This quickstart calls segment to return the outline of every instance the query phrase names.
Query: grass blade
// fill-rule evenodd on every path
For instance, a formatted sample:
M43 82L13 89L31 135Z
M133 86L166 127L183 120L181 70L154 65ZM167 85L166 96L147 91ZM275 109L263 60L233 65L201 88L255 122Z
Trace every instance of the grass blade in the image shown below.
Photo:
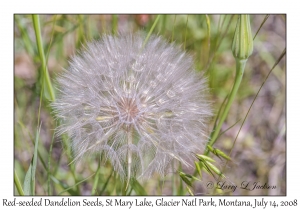
M180 177L185 183L187 185L191 187L192 186L192 182L188 179L191 177L186 176L188 175L182 172L179 172Z
M185 50L186 46L186 39L187 35L188 21L188 17L190 16L187 15L186 23L185 30L185 34L184 47L183 49Z
M167 18L168 16L166 15L162 15L161 28L160 33L163 34L164 34L166 30L166 26Z
M38 153L38 144L40 132L40 127L37 131L36 136L34 150L34 152L32 160L27 172L26 173L24 181L24 194L27 195L34 195L35 193L35 175L37 163Z
M266 15L264 19L256 33L253 39L253 41L256 37L258 33L266 21L270 15Z
M114 171L112 170L104 185L100 193L101 196L104 192L112 176Z
M53 40L56 22L57 15L55 15L52 28L51 36L50 41L47 47L48 51L47 49L46 56L46 63L48 63L49 56L51 47L53 45L51 45Z
M207 53L208 55L210 54L211 38L211 27L209 15L205 15L206 19L207 31L207 45L208 49L207 47L208 51ZM208 60L207 61L208 63Z
M21 194L23 197L24 193L24 192L21 184L17 174L15 170L14 171L14 182L20 196Z
M48 175L47 180L47 187L48 195L50 195L50 190L51 192L50 185L50 178L51 172L50 174L51 159L52 152L54 140L54 134L53 134L51 142L49 151L48 156L48 160L47 173L47 177Z
M174 36L175 26L176 18L176 14L174 20L173 24L172 35L171 42L173 42Z
M217 138L217 139L222 135L232 128L239 122L240 122L241 119L240 119L232 125L230 126L222 132L221 132Z
M230 19L226 27L225 31L222 35L221 37L217 37L216 44L216 45L213 51L209 57L209 60L206 66L203 71L203 72L207 73L214 58L219 48L222 43L223 40L227 34L227 33L229 29L230 24L234 16L235 15L231 15ZM222 24L223 25L225 21L225 18Z
M112 34L116 35L115 34L117 33L118 29L118 15L112 15Z
M60 195L65 192L70 190L74 187L84 182L90 178L95 175L95 173L86 178L78 182L72 186L67 188L64 188L66 189L62 191L57 195Z
M59 185L64 189L71 195L76 196L74 195L78 195L78 193L71 188L66 184L61 181L57 180L54 176L51 175L51 178L54 182L55 183Z
M32 166L31 163L26 173L23 185L24 189L24 195L31 195L31 184L32 186L31 180Z
M64 37L74 31L79 27L79 24L75 25L71 28L66 31L67 32L61 33L59 34L54 37L53 40L51 40L49 44L46 45L45 49L50 49L50 45L53 45L58 43L61 42Z
M191 189L187 186L186 185L187 190L191 196L194 196L194 194Z
M154 29L157 24L158 21L160 17L160 15L157 15L155 20L151 28L148 33L146 38L143 44L142 49L144 48L144 47L147 43Z
M131 185L133 189L136 193L138 195L147 195L146 191L145 190L142 186L137 180L133 179L132 178L132 182Z
M50 95L50 99L53 101L55 100L55 96L54 92L47 67L44 51L42 41L40 24L39 17L39 15L32 15L33 22L36 38L37 45L40 58L42 64L43 76L45 79L47 87L47 89Z
M14 15L14 16L16 23L17 26L20 31L22 39L24 46L24 47L28 53L30 55L34 57L34 56L36 53L36 49L34 48L34 44L33 44L31 39L29 37L28 32L26 28L22 22L20 18L20 15Z
M183 182L181 178L179 180L179 184L178 191L177 195L184 195L185 193L184 194Z
M101 166L100 162L100 160L98 166L96 173L93 185L92 192L92 193L90 194L95 195L97 191L98 182L100 177L100 167L101 169L100 164Z
M35 175L37 163L38 153L38 145L40 132L41 126L41 124L39 128L37 131L35 143L33 159L32 160L32 165L31 180L32 184L31 182L31 188L32 186L31 191L32 195L34 195L35 191Z
M45 80L47 89L50 95L50 99L53 101L55 101L55 96L54 92L47 67L47 65L45 57L44 50L42 42L41 31L40 27L39 16L37 15L32 15L33 22L35 31L36 39L37 44L40 58L42 63L43 81ZM71 166L71 171L76 183L76 177L74 173L74 166ZM63 143L66 143L65 139L66 139L65 135L63 135ZM69 152L67 153L70 160L71 158L71 156ZM78 27L76 26L73 29ZM76 190L79 192L79 189ZM71 148L69 147L68 147L66 148ZM78 187L77 184L76 187Z
M83 44L85 40L84 31L85 31L84 26L84 21L85 17L84 19L83 15L79 14L81 15L78 15L78 20L79 24L77 36L77 40L76 47L78 48Z

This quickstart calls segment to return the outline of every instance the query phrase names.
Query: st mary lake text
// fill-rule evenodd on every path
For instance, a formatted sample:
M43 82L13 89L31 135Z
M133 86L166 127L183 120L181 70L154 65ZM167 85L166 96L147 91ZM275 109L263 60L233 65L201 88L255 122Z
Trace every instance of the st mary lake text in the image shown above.
M169 206L173 207L188 206L215 206L213 207L222 206L240 207L242 206L249 207L253 208L260 207L266 208L268 206L273 207L285 205L292 206L298 206L297 199L286 203L284 202L278 203L275 201L269 201L263 198L259 199L248 200L240 199L216 198L200 198L192 197L190 198L158 198L154 199L148 198L108 198L104 199L98 198L84 198L80 199L62 198L31 198L27 199L19 198L15 198L11 200L7 199L2 199L2 206L95 206L108 208L111 207L122 207L130 209L133 207L164 207Z

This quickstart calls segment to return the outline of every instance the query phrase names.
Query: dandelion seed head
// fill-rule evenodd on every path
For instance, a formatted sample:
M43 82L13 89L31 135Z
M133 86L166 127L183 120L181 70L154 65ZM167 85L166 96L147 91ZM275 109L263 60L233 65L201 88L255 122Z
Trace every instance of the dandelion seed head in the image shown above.
M67 69L57 78L58 98L52 104L55 114L63 122L57 129L58 136L66 132L70 138L76 161L88 154L101 154L108 160L121 177L149 177L155 173L165 174L172 160L188 165L194 159L192 153L202 151L207 140L206 132L208 120L212 114L209 102L207 100L207 87L205 78L194 70L192 58L179 48L157 36L151 36L146 45L142 46L146 37L140 33L135 34L114 36L106 35L99 41L90 42L80 53L72 58Z

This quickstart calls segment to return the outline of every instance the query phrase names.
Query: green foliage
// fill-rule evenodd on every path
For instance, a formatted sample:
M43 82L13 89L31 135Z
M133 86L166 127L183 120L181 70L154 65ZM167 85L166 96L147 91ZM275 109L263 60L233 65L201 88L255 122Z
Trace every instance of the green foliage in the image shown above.
M200 171L203 170L215 178L215 174L219 176L217 177L225 178L224 174L222 173L220 169L219 169L213 164L211 164L215 162L216 161L211 158L205 155L196 155L199 161L199 170L197 167L197 170L200 176L202 176L202 173L198 171Z
M25 196L24 191L18 176L15 170L14 172L14 182L18 192L18 194L23 196L24 194Z
M211 147L213 146L208 145L207 147L209 151L213 153L215 155L220 158L223 158L227 160L231 160L231 158L222 151L218 149Z

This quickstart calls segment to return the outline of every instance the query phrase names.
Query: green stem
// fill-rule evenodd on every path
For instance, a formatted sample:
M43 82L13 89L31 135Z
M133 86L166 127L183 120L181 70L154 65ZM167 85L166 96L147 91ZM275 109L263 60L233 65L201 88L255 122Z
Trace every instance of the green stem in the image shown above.
M41 124L40 124L38 129L36 133L36 137L34 147L34 153L32 161L31 178L31 195L34 195L35 193L35 179L37 163L38 155L38 147L40 132L41 128Z
M128 148L127 155L127 181L126 186L124 190L125 196L129 185L131 176L132 159L132 152L130 148ZM127 138L127 143L130 147L132 143L133 128L132 125L129 129L130 129L127 135L128 139Z
M207 53L209 56L210 52L211 38L211 27L209 15L205 15L206 19L207 29L207 47L208 51ZM207 58L207 63L209 60L209 58Z
M147 43L155 27L156 26L159 19L161 15L157 15L155 20L150 30L147 35L147 37L146 37L144 42L142 46L142 50L144 47Z
M47 65L44 52L42 41L40 24L39 19L39 15L32 15L33 22L36 38L37 45L40 58L42 64L43 76L46 82L47 88L50 94L50 99L53 101L55 101L55 96L54 92L47 67ZM76 183L77 181L75 174L75 170L74 165L72 165L70 166L72 174ZM72 157L70 153L70 147L64 147L67 148L67 154L70 161L72 158ZM67 139L66 135L63 135L63 144L67 145L66 140ZM78 184L77 186L76 184L77 191L78 193L79 191Z
M175 25L176 19L176 14L175 16L173 26L172 33L172 37L171 42L173 42L174 34Z
M186 25L185 32L185 36L184 47L184 51L186 47L186 39L187 33L188 19L188 14L187 16Z
M241 83L245 67L245 65L247 61L247 59L242 60L238 59L236 59L236 75L234 85L228 99L227 103L221 116L219 122L216 127L214 131L212 132L210 140L208 144L212 146L216 141L217 139L222 126L227 116L233 101L239 88L240 84ZM206 147L205 155L209 154L209 151Z
M35 50L33 43L32 45L32 40L29 38L28 31L24 25L21 21L20 19L20 15L14 15L16 23L16 25L20 31L23 42L25 49L28 53L30 56L34 57L36 49Z
M16 172L15 170L14 173L14 182L19 194L20 195L24 196L24 192L22 188L22 184L21 184Z
M48 195L51 195L50 181L51 169L50 171L51 163L51 158L53 146L54 140L54 134L53 134L51 142L49 151L48 156L48 160L47 175L47 181Z
M98 194L101 195L102 195L106 189L111 178L114 173L113 174L114 170L112 170L104 185L100 193Z
M80 48L82 44L83 44L85 39L84 38L85 29L84 28L84 19L83 15L78 15L78 21L79 23L77 40L76 47L79 48Z
M117 34L118 30L118 15L112 15L112 34L115 34L113 35Z
M162 24L160 33L163 34L165 33L166 29L166 24L167 20L166 22L167 18L167 15L162 15Z
M171 183L172 181L172 194L173 196L176 195L176 186L175 173L172 175ZM174 173L175 169L175 160L173 160L172 163L172 170Z
M53 101L55 100L55 96L51 81L49 75L49 73L47 67L44 51L42 41L40 24L39 17L39 15L32 15L33 22L36 38L37 45L40 58L42 65L43 75L45 78L48 91L49 91L51 100Z
M92 189L92 193L90 194L95 195L97 194L95 193L99 193L97 191L98 183L100 176L100 170L101 166L100 168L101 164L99 159L98 168L99 169L97 169L95 177L94 182Z

